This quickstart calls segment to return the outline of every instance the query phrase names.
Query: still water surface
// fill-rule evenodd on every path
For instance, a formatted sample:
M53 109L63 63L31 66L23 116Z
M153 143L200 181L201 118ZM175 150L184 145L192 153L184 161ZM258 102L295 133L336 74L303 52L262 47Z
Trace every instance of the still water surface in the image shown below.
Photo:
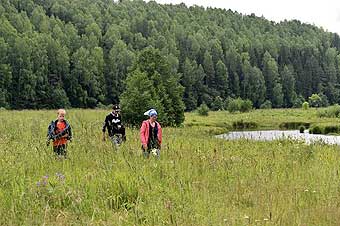
M309 134L308 130L301 134L299 130L291 130L287 131L279 130L267 130L265 131L240 131L230 132L226 134L217 135L216 137L229 140L244 139L250 140L265 141L279 140L286 139L290 139L302 141L306 142L308 144L319 142L327 144L340 144L340 136L328 135L313 134Z

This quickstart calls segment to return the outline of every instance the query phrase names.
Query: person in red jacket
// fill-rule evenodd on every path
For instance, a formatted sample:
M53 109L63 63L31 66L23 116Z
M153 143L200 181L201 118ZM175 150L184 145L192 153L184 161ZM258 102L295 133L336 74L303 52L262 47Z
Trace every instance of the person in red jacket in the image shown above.
M157 122L157 112L154 108L149 110L143 114L149 116L148 120L143 121L140 130L140 137L142 145L143 155L148 158L150 156L150 152L158 157L160 156L160 152L162 141L162 130L161 126L159 122Z

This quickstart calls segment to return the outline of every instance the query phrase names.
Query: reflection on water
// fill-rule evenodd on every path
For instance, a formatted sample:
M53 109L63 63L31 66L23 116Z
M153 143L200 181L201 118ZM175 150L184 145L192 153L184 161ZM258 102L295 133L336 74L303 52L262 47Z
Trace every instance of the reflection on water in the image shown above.
M297 140L304 141L308 144L317 142L321 142L327 144L340 144L340 136L328 135L313 134L309 134L308 130L301 134L299 130L281 131L283 130L267 130L265 131L242 131L232 132L225 134L218 135L215 137L226 139L228 140L243 139L253 140L266 141L285 139L292 139Z

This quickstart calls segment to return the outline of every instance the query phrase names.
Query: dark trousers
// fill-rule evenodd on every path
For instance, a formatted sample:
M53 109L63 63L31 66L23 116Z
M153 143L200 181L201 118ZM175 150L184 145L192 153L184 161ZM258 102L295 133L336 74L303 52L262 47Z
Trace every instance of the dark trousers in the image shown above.
M65 144L61 144L63 145L53 146L53 150L56 155L61 156L65 156L66 158L67 151L66 149L67 145Z
M158 159L160 156L160 149L158 147L154 148L149 147L149 146L148 144L148 148L146 151L143 146L141 147L143 154L143 155L145 158L149 158L150 156L150 154L155 155Z
M125 131L125 127L122 125L119 129L117 128L113 128L110 134L108 135L111 137L112 137L116 134L122 134L122 138L124 142L126 139Z

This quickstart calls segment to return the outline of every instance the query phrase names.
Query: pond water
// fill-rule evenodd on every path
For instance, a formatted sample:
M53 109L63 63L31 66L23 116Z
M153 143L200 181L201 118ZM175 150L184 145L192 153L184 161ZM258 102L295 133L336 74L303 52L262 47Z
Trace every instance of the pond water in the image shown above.
M219 138L230 140L242 139L262 141L270 141L275 140L290 139L302 141L306 142L308 144L319 142L327 144L333 144L340 145L340 136L328 135L313 134L309 134L308 130L305 130L303 134L298 130L285 130L287 131L279 130L266 130L264 131L240 131L230 132L226 134L217 135L216 137Z

